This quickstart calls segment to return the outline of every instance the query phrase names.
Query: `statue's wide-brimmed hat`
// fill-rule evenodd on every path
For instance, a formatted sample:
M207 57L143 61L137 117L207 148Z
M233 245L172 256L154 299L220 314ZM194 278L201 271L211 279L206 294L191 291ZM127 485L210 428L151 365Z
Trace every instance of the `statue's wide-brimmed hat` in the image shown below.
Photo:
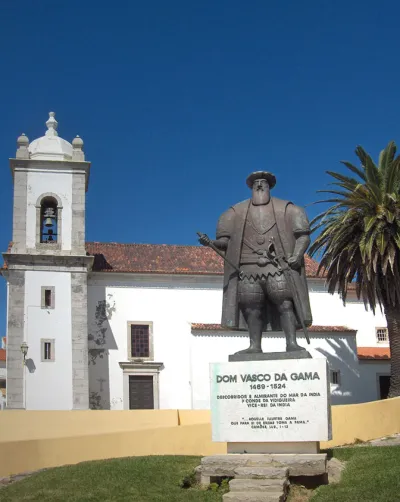
M276 177L272 173L264 171L257 171L252 173L247 177L246 182L249 188L253 187L254 180L255 181L259 179L265 179L268 183L271 190L275 185L276 183Z

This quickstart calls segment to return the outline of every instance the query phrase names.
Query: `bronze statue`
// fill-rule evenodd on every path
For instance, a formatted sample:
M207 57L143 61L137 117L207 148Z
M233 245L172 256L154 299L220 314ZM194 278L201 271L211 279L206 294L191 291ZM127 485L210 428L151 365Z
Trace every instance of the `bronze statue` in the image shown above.
M211 247L225 259L223 297L222 326L232 330L249 329L250 346L230 357L230 360L245 360L292 357L311 357L309 353L296 342L296 330L302 328L309 344L307 327L311 325L312 320L305 269L304 255L310 243L310 226L305 211L291 202L271 197L270 190L276 185L276 178L271 172L258 171L249 175L246 182L252 192L252 197L229 208L219 219L216 234L216 240L211 240L204 234L200 234L200 244ZM286 337L286 353L276 353L264 354L261 347L262 332L267 330L283 330Z

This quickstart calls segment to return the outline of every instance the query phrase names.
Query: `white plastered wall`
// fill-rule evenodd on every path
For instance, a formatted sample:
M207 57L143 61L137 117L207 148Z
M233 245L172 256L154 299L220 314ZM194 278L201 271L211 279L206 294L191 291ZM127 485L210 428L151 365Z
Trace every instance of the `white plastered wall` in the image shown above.
M88 285L89 335L95 340L89 341L89 369L90 391L99 393L103 395L104 406L113 409L124 409L124 402L122 370L118 363L128 361L128 335L127 322L153 322L154 361L164 363L159 378L159 408L191 408L190 356L191 322L216 322L220 315L222 293L219 283L215 285L215 279L210 283L196 284L195 279L166 278L139 278L132 276L124 279L90 278ZM108 319L102 319L99 310L100 302L107 302ZM102 345L102 331L106 332L106 343ZM95 351L99 349L106 348L103 354Z
M150 275L146 276L106 274L93 274L88 285L89 332L92 338L89 351L89 368L90 390L100 396L103 408L122 409L129 407L124 397L122 369L118 363L128 361L128 322L151 322L153 326L154 361L165 364L159 375L159 398L160 408L205 408L209 407L208 366L210 362L227 361L228 355L245 347L247 343L246 336L238 336L231 333L211 332L196 332L192 334L191 323L220 324L222 299L222 278L217 278ZM307 346L313 354L326 356L332 369L340 371L341 385L332 387L332 404L340 404L370 401L378 398L377 387L365 383L376 381L376 366L361 367L358 360L355 334L327 333L323 335L311 335L311 346ZM315 325L330 326L347 325L356 329L357 325L350 308L344 308L338 296L332 296L322 290L321 283L310 281L310 297ZM262 342L265 351L285 351L285 340L281 333L268 334ZM374 330L375 319L360 311L358 338L362 338L364 329ZM299 333L299 342L306 347L306 340ZM104 310L98 308L102 301L105 306ZM390 364L382 363L387 372Z
M43 409L50 410L72 410L72 354L71 331L71 277L69 272L27 271L25 275L25 331L24 336L28 346L27 363L25 367L26 403L26 409L37 410ZM55 294L55 309L41 309L41 286L53 286ZM54 339L55 361L42 362L41 351L41 339Z
M318 283L310 281L310 296L314 325L343 325L353 329L357 330L357 345L360 347L388 347L389 343L378 343L376 337L376 327L386 327L386 320L384 315L378 306L375 315L370 309L366 312L363 302L357 300L353 292L349 293L345 308L338 294L332 295L328 294L323 285L322 281Z

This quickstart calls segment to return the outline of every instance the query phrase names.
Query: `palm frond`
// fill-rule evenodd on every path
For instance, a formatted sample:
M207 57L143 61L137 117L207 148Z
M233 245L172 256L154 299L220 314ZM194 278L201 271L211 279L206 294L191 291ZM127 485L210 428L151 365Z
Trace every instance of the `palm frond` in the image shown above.
M386 147L386 148L381 151L379 157L379 168L381 171L384 177L386 173L392 164L395 157L396 151L396 146L394 142L395 141L390 141Z
M345 161L341 161L342 165L343 164L350 170L354 173L358 175L364 182L367 181L366 178L364 171L362 169L358 168L349 162Z
M384 189L387 194L392 194L398 192L400 185L400 159L399 157L391 163L385 170L385 184Z
M355 280L357 295L374 313L378 305L400 305L400 157L395 158L396 146L394 142L390 142L380 154L378 166L360 145L356 149L356 154L362 163L360 168L346 161L341 162L360 180L332 171L327 171L328 175L335 180L331 183L332 189L317 191L328 195L327 199L314 202L332 204L326 210L314 217L311 223L313 232L320 230L309 250L311 256L320 256L319 271L325 270L328 291L332 293L338 291L343 301L346 301L349 284Z
M327 175L328 174L342 183L350 190L352 189L359 184L359 182L353 178L340 174L342 173L338 173L331 171L327 171Z

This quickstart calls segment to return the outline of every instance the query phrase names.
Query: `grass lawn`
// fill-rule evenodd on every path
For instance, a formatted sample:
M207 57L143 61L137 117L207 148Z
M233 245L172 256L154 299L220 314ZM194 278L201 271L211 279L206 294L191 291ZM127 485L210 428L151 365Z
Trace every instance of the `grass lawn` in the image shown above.
M347 462L342 478L340 483L319 487L311 498L309 502L400 502L400 446L377 447L366 446L364 447L344 448L334 449L333 454L336 458Z
M200 457L164 456L152 456L150 457L136 457L103 461L87 462L72 466L57 468L42 472L0 489L0 502L47 501L57 502L62 501L74 502L95 501L165 502L196 501L222 502L222 494L196 488L182 489L180 483L184 477L190 475L195 467L200 464ZM340 460L345 460L347 464L340 483L326 486L321 486L312 493L310 502L400 502L400 446L378 447L367 446L362 447L337 449L333 450L333 455ZM302 494L299 490L294 501L307 500L307 493Z
M152 456L148 457L135 457L102 461L85 462L77 465L57 468L42 472L0 489L0 502L7 502L37 501L44 502L49 501L56 502L60 501L75 502L94 501L99 502L118 501L141 502L178 502L182 501L205 502L221 502L222 496L218 493L196 489L186 489L180 488L179 484L185 476L190 475L194 468L200 464L200 457L164 456Z

